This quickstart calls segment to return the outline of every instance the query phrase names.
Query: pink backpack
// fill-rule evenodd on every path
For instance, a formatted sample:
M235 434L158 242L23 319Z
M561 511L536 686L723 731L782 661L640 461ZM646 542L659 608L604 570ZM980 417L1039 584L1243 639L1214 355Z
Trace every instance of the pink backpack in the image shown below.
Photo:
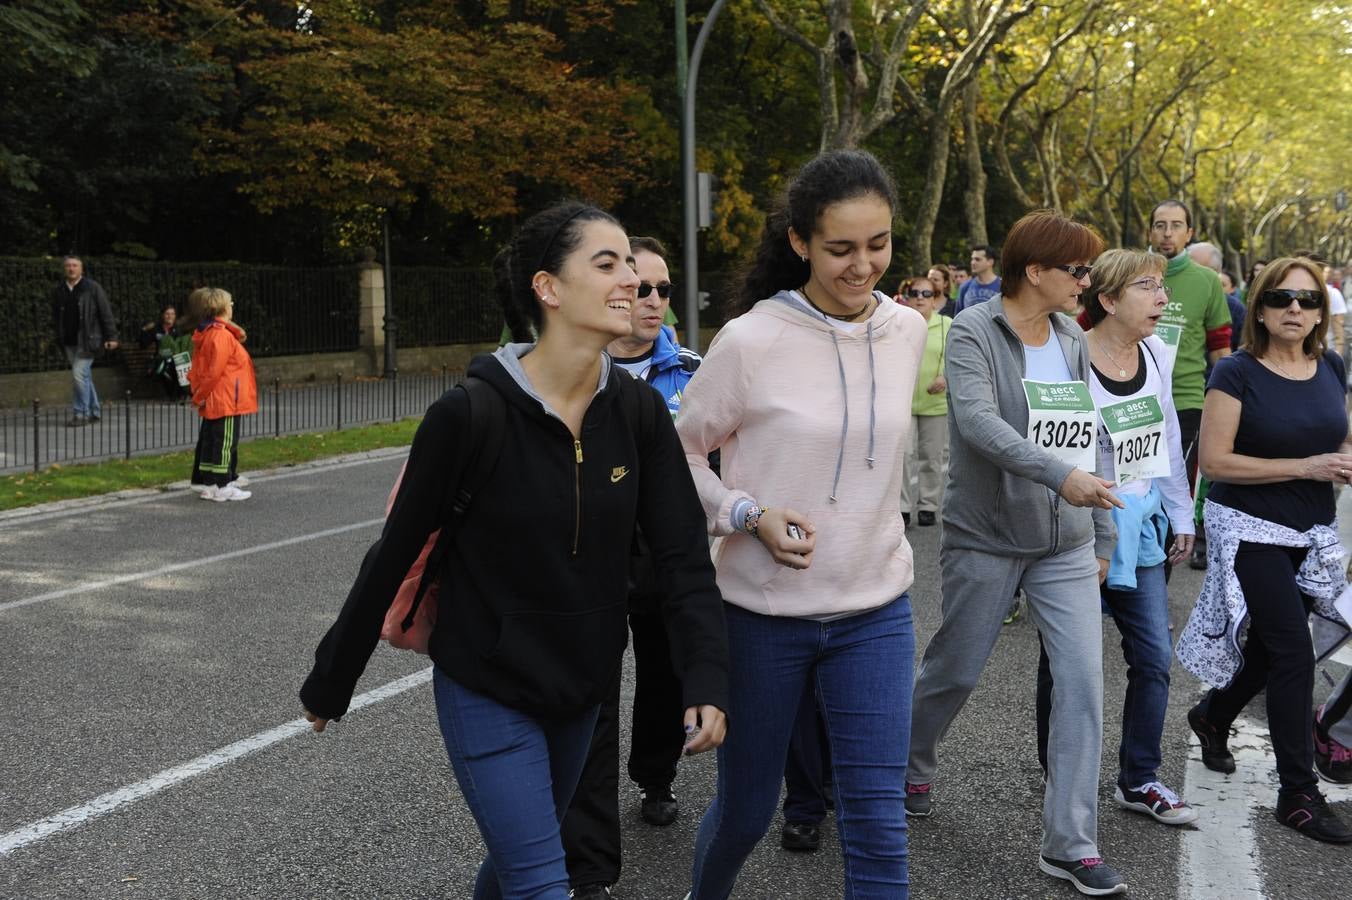
M395 648L411 650L427 655L430 636L436 620L437 602L437 586L434 580L427 586L420 602L415 603L429 557L435 548L442 530L438 529L430 535L418 557L410 567L386 615L380 637ZM387 498L386 511L387 517L398 492L407 463L406 460ZM407 626L403 623L411 614L411 621Z
M455 531L471 501L473 491L487 481L501 452L506 430L506 402L488 382L471 376L451 390L463 390L468 397L469 411L468 427L463 437L471 445L461 481L453 497L444 525L429 536L419 555L406 574L385 617L380 637L392 646L427 655L430 637L435 626L438 603L437 578L451 548ZM387 498L386 516L392 509L407 466L406 460Z

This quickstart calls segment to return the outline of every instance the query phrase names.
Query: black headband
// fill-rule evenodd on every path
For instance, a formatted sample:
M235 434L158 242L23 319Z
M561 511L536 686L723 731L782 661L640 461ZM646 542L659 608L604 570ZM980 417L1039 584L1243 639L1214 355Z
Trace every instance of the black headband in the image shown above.
M531 275L544 269L544 264L560 233L576 218L592 208L583 205L559 224L550 235L536 264L531 271Z

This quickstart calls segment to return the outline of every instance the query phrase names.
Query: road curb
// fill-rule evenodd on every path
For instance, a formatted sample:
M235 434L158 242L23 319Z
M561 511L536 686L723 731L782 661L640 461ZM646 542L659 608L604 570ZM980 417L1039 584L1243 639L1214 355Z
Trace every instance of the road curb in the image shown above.
M130 489L86 497L57 501L9 510L0 511L0 524L10 524L34 516L85 509L94 509L136 499L190 490L190 481L185 479L157 487ZM239 473L254 481L264 481L273 476L340 466L357 462L397 457L407 453L410 445L399 445L267 469L249 470Z

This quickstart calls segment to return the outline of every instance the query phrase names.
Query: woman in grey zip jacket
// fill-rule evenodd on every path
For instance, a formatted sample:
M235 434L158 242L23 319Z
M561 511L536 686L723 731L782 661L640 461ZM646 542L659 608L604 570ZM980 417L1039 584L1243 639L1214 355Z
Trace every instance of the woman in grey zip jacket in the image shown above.
M1097 792L1102 739L1102 628L1098 592L1116 536L1107 508L1122 504L1110 493L1111 484L1095 476L1097 415L1086 383L1090 369L1084 334L1069 316L1089 280L1089 263L1102 249L1102 240L1092 230L1046 210L1025 215L1011 230L1004 250L1006 295L963 311L954 320L946 352L951 461L944 505L941 550L943 622L925 652L914 690L911 749L907 772L907 810L910 815L930 815L939 741L976 685L1001 628L1010 597L1022 586L1034 620L1045 636L1055 681L1040 867L1049 875L1071 881L1082 893L1105 894L1126 891L1125 881L1101 860L1097 847Z

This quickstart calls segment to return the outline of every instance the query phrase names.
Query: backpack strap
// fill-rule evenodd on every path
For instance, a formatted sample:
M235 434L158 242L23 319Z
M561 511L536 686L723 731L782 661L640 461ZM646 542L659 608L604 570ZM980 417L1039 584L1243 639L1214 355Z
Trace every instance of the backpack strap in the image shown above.
M472 500L474 494L491 476L504 444L506 428L506 402L488 382L471 375L452 390L462 390L466 395L469 407L468 425L464 438L469 447L466 464L452 498L449 510L432 551L429 555L407 615L401 622L401 629L406 632L413 626L414 618L423 596L438 575L453 542L460 523Z

